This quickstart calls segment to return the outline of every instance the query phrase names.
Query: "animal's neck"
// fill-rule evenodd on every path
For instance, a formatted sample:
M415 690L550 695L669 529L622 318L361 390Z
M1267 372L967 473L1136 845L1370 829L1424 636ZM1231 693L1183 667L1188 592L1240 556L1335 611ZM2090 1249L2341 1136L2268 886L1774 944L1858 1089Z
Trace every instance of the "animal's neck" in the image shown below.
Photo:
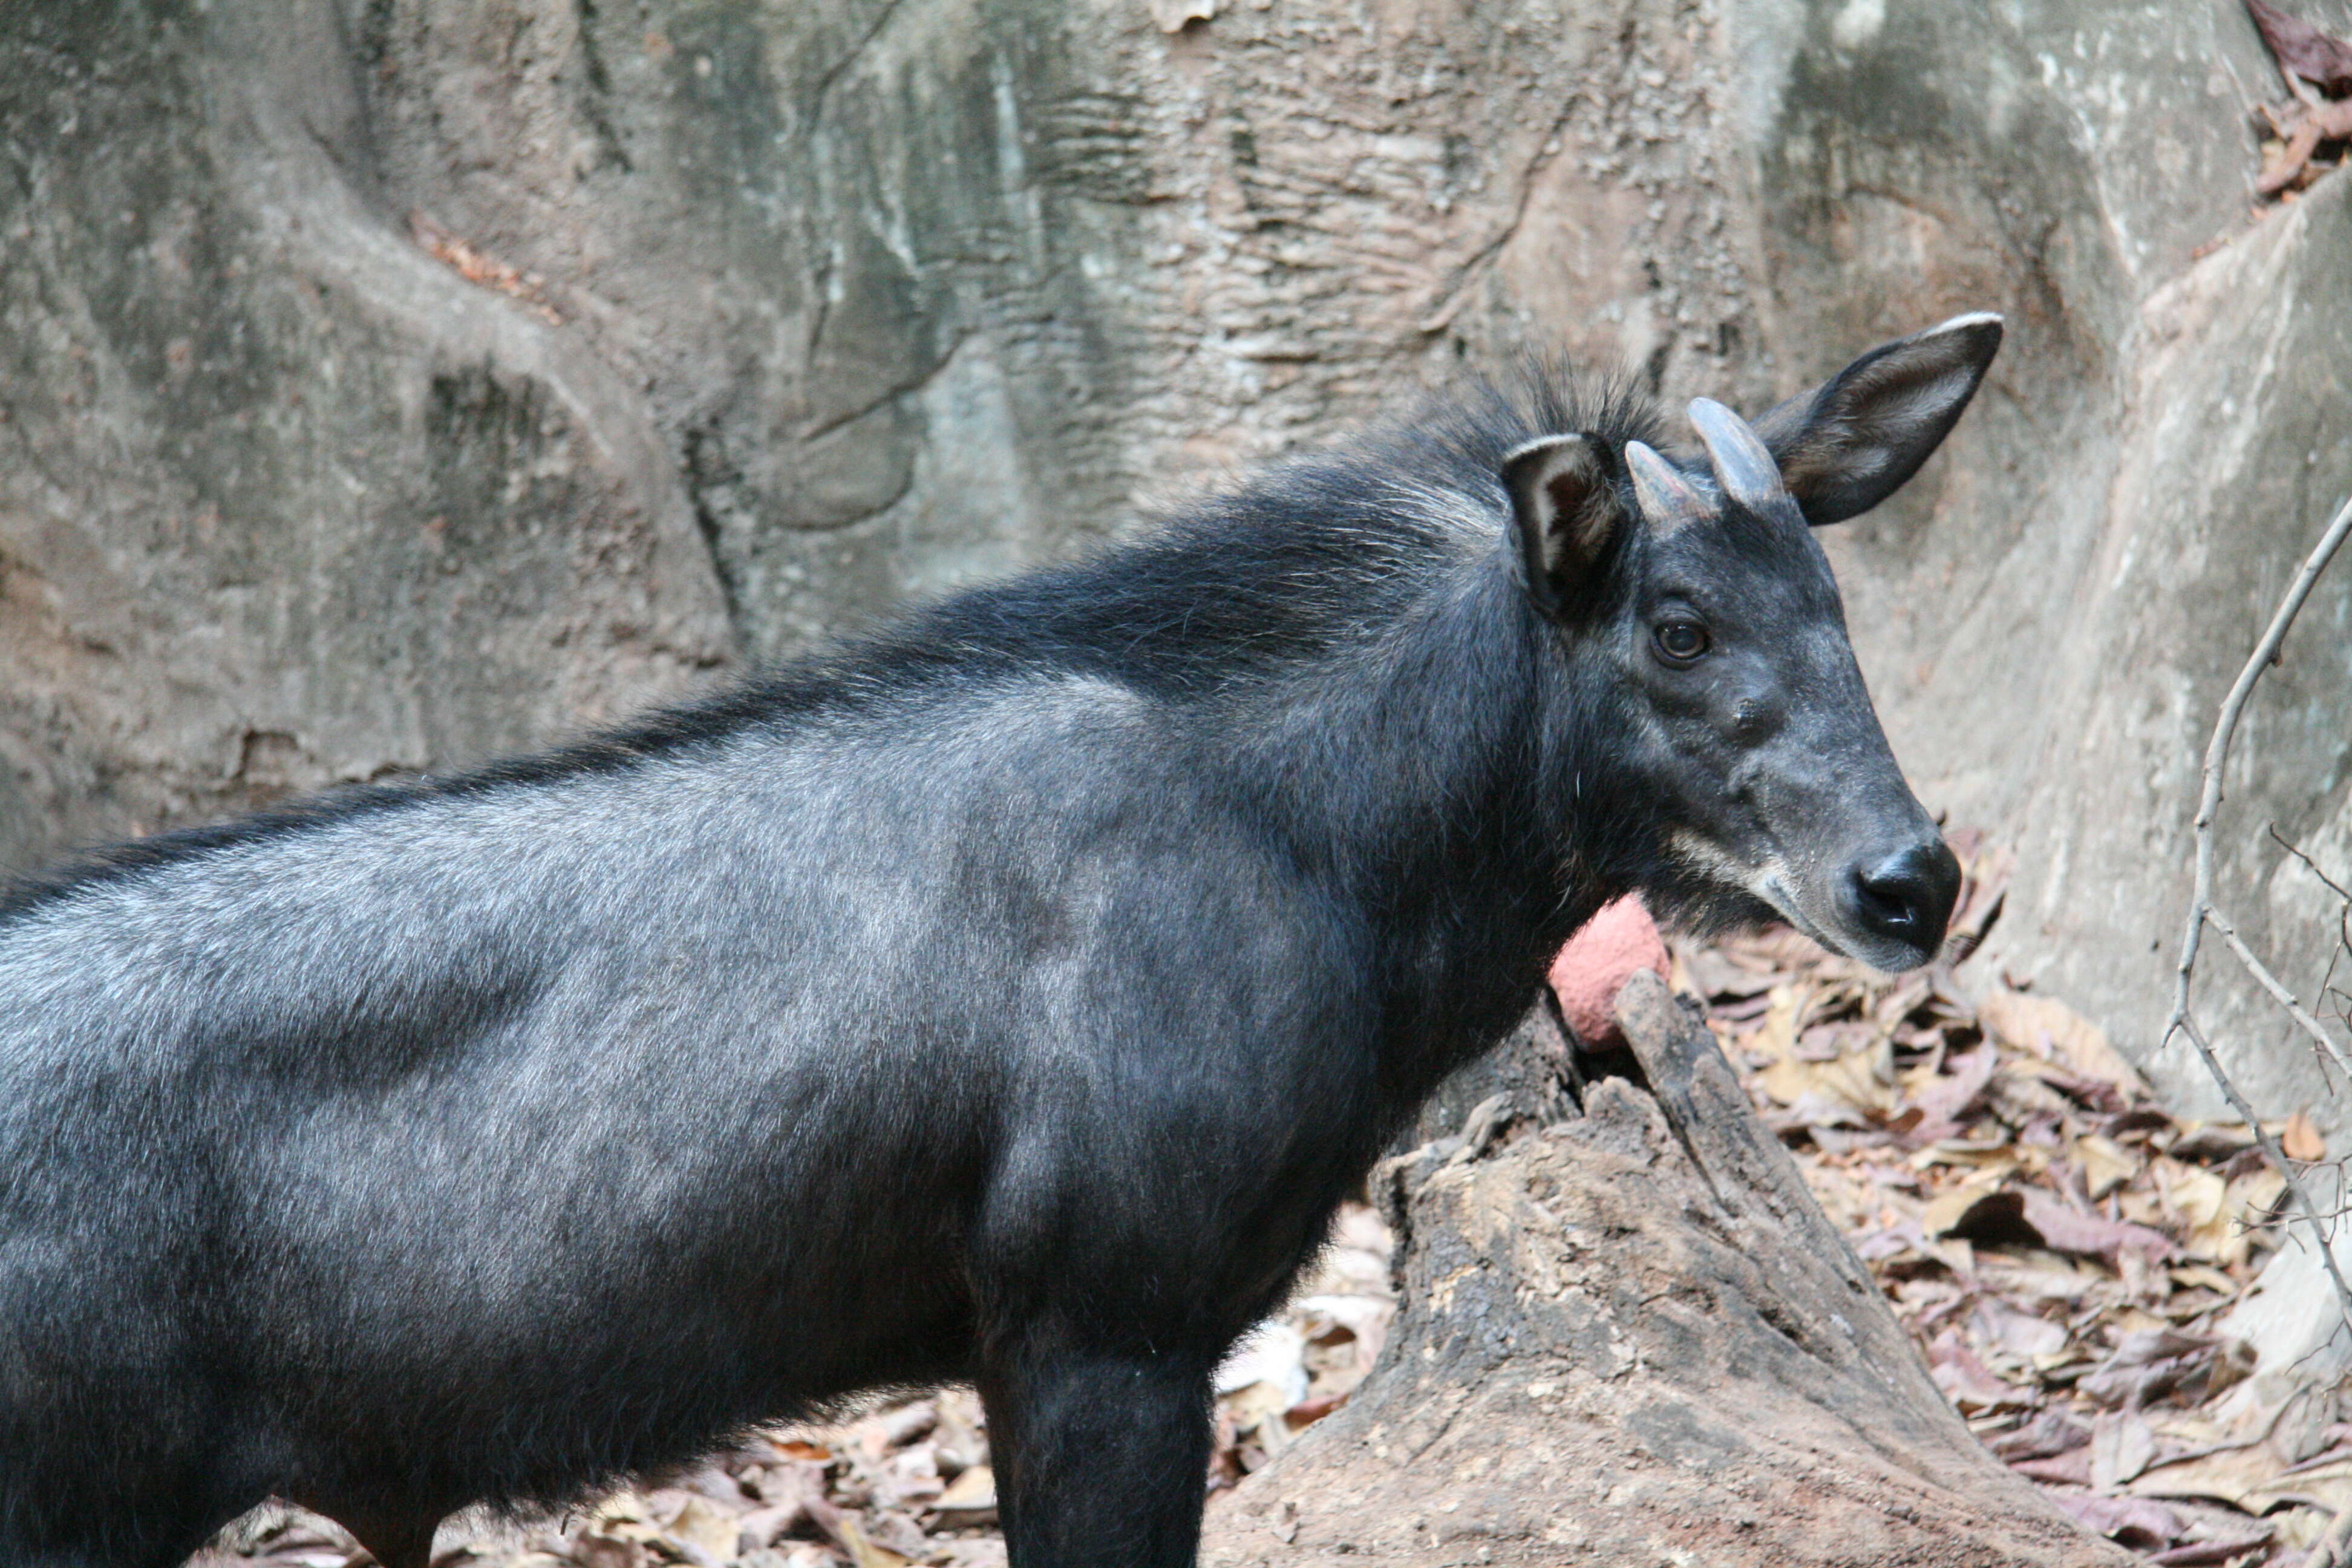
M1548 650L1507 564L1497 560L1468 568L1440 588L1370 657L1349 665L1287 731L1290 808L1307 859L1360 917L1375 952L1384 1090L1391 1100L1416 1104L1446 1072L1500 1038L1525 1012L1551 953L1602 897L1573 850L1572 792L1578 760L1562 752L1580 726L1546 725L1570 672Z

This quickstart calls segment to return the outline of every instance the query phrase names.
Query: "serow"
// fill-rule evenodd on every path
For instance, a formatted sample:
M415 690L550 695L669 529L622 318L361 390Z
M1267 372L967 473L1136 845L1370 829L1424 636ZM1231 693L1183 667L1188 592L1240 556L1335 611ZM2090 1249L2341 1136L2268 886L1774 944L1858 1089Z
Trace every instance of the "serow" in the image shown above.
M1977 313L1878 348L1753 423L1700 399L1684 432L1628 390L1534 369L1181 509L1133 542L913 610L883 629L690 705L546 754L116 847L0 903L0 1563L9 1568L166 1568L271 1493L341 1520L390 1568L422 1568L436 1521L465 1505L557 1503L866 1390L970 1379L984 1398L1014 1568L1191 1563L1200 1531L1214 1366L1317 1252L1336 1206L1444 1076L1498 1041L1534 999L1549 955L1600 905L1630 890L1689 931L1778 919L1870 965L1902 970L1937 954L1959 880L1954 858L1906 785L1874 715L1815 528L1864 512L1911 477L1960 416L2000 342L2000 318Z

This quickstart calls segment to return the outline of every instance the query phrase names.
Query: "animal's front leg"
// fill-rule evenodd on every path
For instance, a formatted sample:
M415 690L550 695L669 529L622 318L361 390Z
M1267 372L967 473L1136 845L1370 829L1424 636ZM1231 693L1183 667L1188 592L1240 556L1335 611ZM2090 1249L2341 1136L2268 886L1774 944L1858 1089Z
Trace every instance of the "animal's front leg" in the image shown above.
M980 1386L988 1412L1000 1512L1013 1568L1189 1568L1196 1555L1212 1435L1211 1387L1214 1359L1129 1347L1114 1350L1075 1344L1064 1336L1024 1333L994 1357Z

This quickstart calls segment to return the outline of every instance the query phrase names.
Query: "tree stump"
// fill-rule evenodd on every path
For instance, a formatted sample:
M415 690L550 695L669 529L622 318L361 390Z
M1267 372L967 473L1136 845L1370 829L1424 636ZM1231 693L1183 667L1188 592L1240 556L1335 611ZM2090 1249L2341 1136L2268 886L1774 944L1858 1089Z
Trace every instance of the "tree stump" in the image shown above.
M2139 1560L2076 1527L1986 1453L1940 1394L1867 1272L1822 1212L1786 1151L1760 1123L1707 1029L1646 973L1622 992L1617 1012L1643 1081L1604 1077L1583 1088L1580 1115L1511 1130L1504 1096L1482 1100L1465 1132L1385 1163L1375 1174L1398 1234L1402 1310L1381 1365L1348 1405L1211 1508L1202 1560L1220 1568L1327 1563L1609 1564L1612 1568L1780 1568L1907 1564L1956 1568L2090 1568ZM1507 1050L1541 1048L1526 1030Z

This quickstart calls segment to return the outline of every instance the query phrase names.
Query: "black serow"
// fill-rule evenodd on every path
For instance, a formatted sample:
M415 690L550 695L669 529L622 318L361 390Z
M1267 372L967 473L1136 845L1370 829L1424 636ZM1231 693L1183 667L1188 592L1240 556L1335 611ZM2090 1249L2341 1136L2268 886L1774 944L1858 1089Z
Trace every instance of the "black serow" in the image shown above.
M1197 1543L1213 1366L1316 1251L1335 1205L1425 1094L1520 1017L1554 949L1601 902L1631 889L1690 926L1786 918L1832 946L1894 969L1937 952L1958 873L1889 753L1850 652L1833 579L1808 529L1870 508L1911 475L1960 415L2000 342L1998 318L1972 315L1880 349L1750 428L1713 403L1692 405L1709 462L1662 458L1654 414L1620 395L1586 402L1543 380L1416 428L1288 467L1091 560L955 596L830 657L554 755L126 847L0 906L0 1564L163 1568L273 1491L340 1518L392 1568L417 1568L438 1518L474 1500L558 1500L865 1388L972 1378L985 1396L1014 1564L1185 1564Z

